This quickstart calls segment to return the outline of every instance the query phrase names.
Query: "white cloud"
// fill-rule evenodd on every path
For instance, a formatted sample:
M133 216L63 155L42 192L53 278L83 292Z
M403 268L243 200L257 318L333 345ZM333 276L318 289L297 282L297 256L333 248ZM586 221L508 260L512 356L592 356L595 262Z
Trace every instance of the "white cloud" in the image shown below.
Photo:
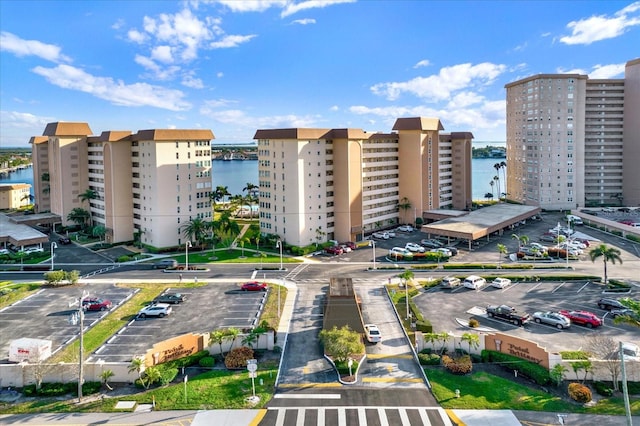
M2 134L2 146L7 146L11 147L16 146L28 146L29 138L31 136L41 135L47 123L57 121L52 117L42 117L27 113L15 111L6 111L2 110L0 113L0 134Z
M579 74L584 75L588 74L586 70L578 68L566 70L561 68L557 68L556 72L559 74Z
M184 86L196 89L200 89L204 88L204 85L202 80L198 78L196 78L192 75L187 75L183 77L182 82Z
M314 19L309 18L305 19L300 19L292 21L293 24L307 25L316 23L316 20Z
M171 46L164 45L162 46L157 46L152 49L151 56L155 60L166 63L172 63L173 61L172 49Z
M71 60L68 56L61 54L61 48L55 45L50 44L46 44L36 40L25 40L9 32L2 31L0 34L0 50L10 52L19 57L28 56L36 56L49 61L58 63L63 62L71 62Z
M216 77L221 78L225 75L224 74L223 72L217 72L216 75Z
M144 33L134 29L132 29L127 32L127 38L131 41L140 44L144 43L148 38Z
M204 106L200 108L200 113L208 118L224 124L240 126L251 132L255 132L255 129L268 128L312 127L316 125L318 117L312 116L300 116L292 114L257 117L248 115L243 111L238 109L216 110L215 107L224 105L224 99L220 101L207 101Z
M150 72L152 77L158 80L168 80L173 79L180 69L178 66L160 67L155 61L150 58L140 55L136 55L134 61L143 67L149 72Z
M272 7L282 8L289 2L285 0L244 0L240 1L236 0L221 0L217 3L223 4L234 12L262 12Z
M635 2L615 13L613 17L602 15L594 16L576 21L572 21L567 24L567 28L573 32L570 36L564 36L560 38L560 42L571 45L581 44L588 45L594 42L617 37L623 34L632 27L640 25L640 15L632 16L636 12L640 11L640 2Z
M235 35L226 35L221 40L214 42L210 43L209 47L216 49L221 48L225 48L236 47L253 39L257 35L249 35L245 36Z
M413 68L427 67L427 66L431 65L430 61L425 59L420 61L413 66Z
M589 74L589 78L594 79L604 79L619 78L623 78L626 64L624 62L619 64L599 65L595 65L593 71Z
M338 4L353 3L357 0L308 0L297 3L293 1L286 2L286 5L281 13L281 17L285 17L306 10L318 8L323 8L332 6Z
M336 105L334 105L330 107L330 111L336 112L340 110L340 108Z
M378 83L370 88L373 93L385 97L389 100L397 100L402 93L408 93L430 101L435 101L447 99L451 96L453 92L474 87L479 87L490 84L506 69L505 65L486 63L474 65L468 63L442 68L438 74L425 77L418 77L405 82Z
M121 80L116 81L108 77L95 77L78 68L67 65L59 65L54 68L47 68L39 66L34 68L33 72L46 78L50 83L63 88L80 91L121 106L148 106L175 111L187 110L192 106L183 99L184 95L182 91L169 89L144 83L124 84Z

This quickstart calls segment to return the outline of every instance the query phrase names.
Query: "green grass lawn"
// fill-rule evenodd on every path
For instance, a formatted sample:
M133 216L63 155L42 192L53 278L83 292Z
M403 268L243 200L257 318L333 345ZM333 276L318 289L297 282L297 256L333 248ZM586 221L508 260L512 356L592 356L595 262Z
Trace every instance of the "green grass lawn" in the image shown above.
M0 284L0 308L3 308L12 304L36 292L41 288L41 284L36 283L18 284L14 284L9 281L2 281Z
M594 414L624 415L624 405L621 397L602 398L595 406L587 408L578 403L569 402L545 392L517 384L506 379L482 372L475 372L469 375L454 375L439 367L424 369L432 385L434 395L443 408L450 409L497 409L542 411L549 412L566 412ZM640 415L640 398L631 398L631 410L633 415ZM460 398L455 398L455 389L460 389Z

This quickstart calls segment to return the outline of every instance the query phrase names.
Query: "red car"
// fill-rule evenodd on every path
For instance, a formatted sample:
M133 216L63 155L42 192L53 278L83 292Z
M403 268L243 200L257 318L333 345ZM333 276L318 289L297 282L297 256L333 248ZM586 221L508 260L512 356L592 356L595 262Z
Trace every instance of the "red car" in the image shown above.
M585 311L574 311L562 310L558 312L568 318L572 323L585 326L588 328L598 327L602 325L602 320L595 314L591 312Z
M343 254L344 250L339 246L329 246L331 247L326 247L325 250L326 253L332 255L339 255Z
M104 311L110 309L112 306L112 302L108 300L104 299L96 298L85 298L82 303L84 311Z
M243 284L242 283L241 290L244 291L266 291L267 289L267 285L266 283L262 283L255 281L250 281L252 282L247 282Z

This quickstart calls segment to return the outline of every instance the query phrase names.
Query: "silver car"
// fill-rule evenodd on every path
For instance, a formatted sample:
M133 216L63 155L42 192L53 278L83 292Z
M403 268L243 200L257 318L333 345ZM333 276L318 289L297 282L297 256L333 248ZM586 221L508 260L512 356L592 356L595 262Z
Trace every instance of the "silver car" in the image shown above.
M539 324L545 324L554 326L559 329L565 329L570 327L570 320L563 315L557 312L552 312L549 311L545 312L536 312L531 316L535 322Z

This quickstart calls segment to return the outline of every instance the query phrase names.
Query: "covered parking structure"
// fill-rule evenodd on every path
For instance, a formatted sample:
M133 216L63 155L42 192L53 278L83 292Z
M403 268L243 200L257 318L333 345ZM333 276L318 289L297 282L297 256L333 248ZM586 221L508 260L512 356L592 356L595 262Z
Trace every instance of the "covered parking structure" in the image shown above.
M449 238L462 239L468 240L469 250L472 248L472 242L486 236L489 242L490 235L497 231L501 236L503 230L539 214L541 210L540 207L503 203L479 209L471 212L465 215L456 215L425 225L421 226L421 232L426 233L430 236L444 236Z
M41 246L49 241L49 237L45 234L33 228L33 225L45 223L55 223L56 218L60 217L56 215L46 214L47 217L40 215L9 216L4 214L0 214L0 248L6 248L7 244L22 248L26 246L35 245Z

